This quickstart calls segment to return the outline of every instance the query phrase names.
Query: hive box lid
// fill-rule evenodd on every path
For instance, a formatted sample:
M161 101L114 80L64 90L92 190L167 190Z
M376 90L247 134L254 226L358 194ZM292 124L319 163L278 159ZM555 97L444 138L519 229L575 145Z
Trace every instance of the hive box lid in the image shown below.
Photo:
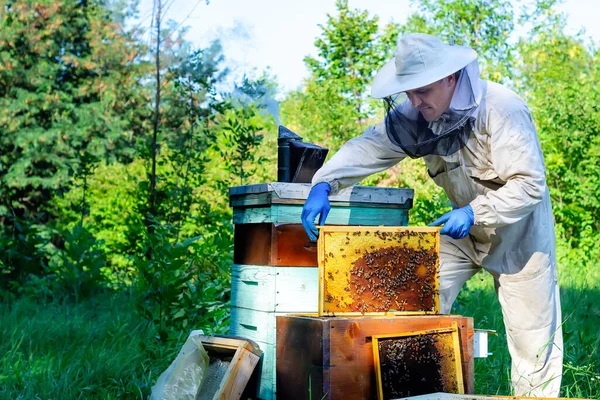
M439 227L400 227L324 226L320 228L318 243L319 291L319 315L386 315L439 314Z
M234 207L255 206L274 204L304 204L311 188L311 184L277 182L264 183L232 187L229 189L230 205ZM333 206L336 203L348 203L354 205L374 206L379 205L390 207L411 209L415 190L406 188L394 188L363 186L352 186L341 190L336 195L328 196Z

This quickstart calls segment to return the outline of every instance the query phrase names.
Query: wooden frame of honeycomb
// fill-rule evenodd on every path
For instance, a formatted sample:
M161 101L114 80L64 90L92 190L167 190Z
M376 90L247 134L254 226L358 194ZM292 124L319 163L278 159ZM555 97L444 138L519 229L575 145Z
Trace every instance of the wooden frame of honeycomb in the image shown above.
M459 337L457 325L455 321L451 328L406 332L396 334L378 335L372 337L372 346L376 376L378 400L406 397L437 392L464 394L464 390Z
M322 226L320 230L318 245L319 283L319 316L344 315L400 315L439 314L439 227L386 227Z

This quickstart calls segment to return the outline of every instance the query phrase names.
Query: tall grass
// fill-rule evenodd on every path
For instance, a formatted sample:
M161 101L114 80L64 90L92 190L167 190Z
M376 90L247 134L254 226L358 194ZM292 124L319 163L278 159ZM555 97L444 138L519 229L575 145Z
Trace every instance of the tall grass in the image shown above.
M147 396L156 379L175 357L189 332L181 332L181 336L159 346L155 331L140 320L133 311L134 303L126 294L110 295L104 294L77 305L66 303L38 304L25 297L11 304L0 304L0 399L141 399ZM565 360L561 396L600 399L600 266L585 270L564 269L560 271L561 296L564 324ZM510 362L500 307L495 295L491 275L482 272L469 281L456 302L453 313L474 317L476 327L497 330L499 336L489 336L491 357L475 360L475 393L510 395Z
M134 304L125 294L99 296L92 300L76 305L65 303L36 304L26 298L15 301L10 310L7 304L0 305L0 399L140 399L146 397L157 377L175 357L180 343L176 340L169 345L158 346L151 327L147 327L133 311Z
M559 280L563 318L564 364L560 396L596 399L600 399L600 265L578 270L574 268L559 268ZM475 328L493 329L497 331L497 336L489 335L489 350L492 354L489 358L475 359L475 392L481 394L491 394L506 395L511 394L510 383L510 369L511 361L506 343L506 336L500 306L495 294L493 280L490 274L483 271L471 279L461 292L453 309L453 313L474 317Z

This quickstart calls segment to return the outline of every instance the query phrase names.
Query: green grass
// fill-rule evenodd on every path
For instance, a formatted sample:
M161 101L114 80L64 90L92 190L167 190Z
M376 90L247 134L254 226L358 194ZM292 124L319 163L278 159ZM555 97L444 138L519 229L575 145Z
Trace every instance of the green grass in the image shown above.
M188 333L184 332L167 345L159 345L155 339L156 333L145 325L133 311L133 302L124 294L99 296L77 305L66 303L38 304L27 298L20 299L10 305L0 304L0 399L142 399L148 395L154 382L176 356ZM564 397L600 398L600 337L600 266L584 271L560 271L562 309L564 318L565 364L562 391ZM475 360L475 388L477 393L510 395L510 363L500 308L494 292L492 278L488 273L480 273L470 281L460 295L453 312L474 317L476 327L498 330L498 336L489 336L491 357Z
M561 292L561 305L563 316L563 334L565 351L563 377L561 387L561 396L596 399L600 398L600 265L585 270L559 269L559 281ZM481 272L471 279L461 292L453 309L453 313L474 317L475 328L493 329L499 332L497 336L489 335L489 351L494 354L487 358L475 359L475 392L481 394L510 395L510 358L506 343L506 338L500 306L495 294L492 276L486 272Z
M141 399L148 395L155 380L174 358L181 344L176 340L169 346L159 346L154 338L155 334L134 314L132 302L124 295L104 295L78 305L53 303L45 305L35 303L27 299L19 299L10 307L6 304L0 305L0 399Z

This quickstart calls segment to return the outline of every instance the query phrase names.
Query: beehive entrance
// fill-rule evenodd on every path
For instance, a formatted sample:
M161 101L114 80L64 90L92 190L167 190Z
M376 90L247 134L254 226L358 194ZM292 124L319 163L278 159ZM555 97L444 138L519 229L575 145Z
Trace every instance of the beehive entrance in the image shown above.
M400 314L437 313L439 308L438 284L439 248L439 228L393 227L323 227L320 234L319 245L320 289L320 315L339 314L355 315L360 314L372 315L389 313Z

